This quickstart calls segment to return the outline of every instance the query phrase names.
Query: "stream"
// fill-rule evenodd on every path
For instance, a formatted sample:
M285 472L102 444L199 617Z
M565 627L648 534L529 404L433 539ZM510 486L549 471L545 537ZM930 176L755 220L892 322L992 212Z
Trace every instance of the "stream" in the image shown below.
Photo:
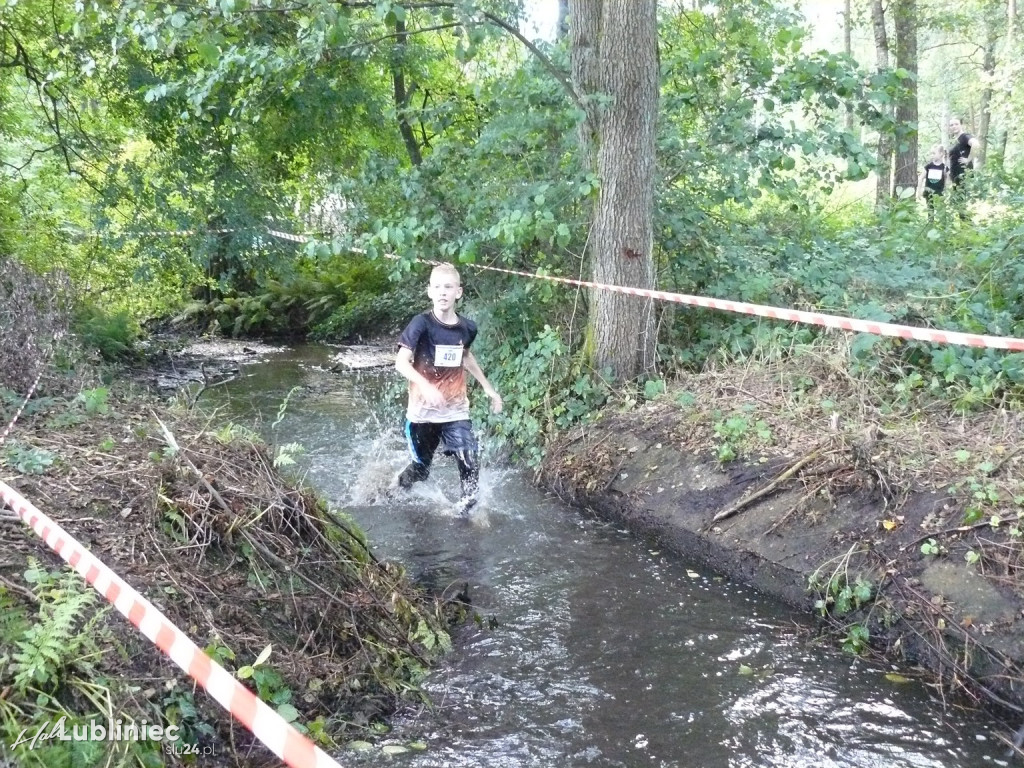
M450 509L459 489L454 463L439 454L432 477L395 501L379 501L380 492L408 461L401 425L405 391L392 368L331 372L332 348L304 345L242 366L239 379L204 393L204 406L218 405L221 416L256 428L269 442L302 444L297 465L310 484L359 522L378 556L403 563L413 577L437 591L467 588L479 620L454 631L455 649L432 671L424 686L434 705L401 712L383 743L419 747L395 754L344 750L335 756L343 766L372 765L513 768L560 766L699 768L973 768L1011 765L990 717L945 706L914 669L879 668L817 641L810 618L549 497L532 485L529 472L483 463L480 505L466 521Z

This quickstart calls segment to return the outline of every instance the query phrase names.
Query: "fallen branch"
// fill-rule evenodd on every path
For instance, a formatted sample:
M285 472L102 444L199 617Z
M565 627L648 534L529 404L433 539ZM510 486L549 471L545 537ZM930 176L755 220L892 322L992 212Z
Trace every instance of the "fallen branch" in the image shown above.
M949 536L959 533L967 533L981 528L992 527L991 519L987 519L981 522L949 528L925 534L900 547L900 552L904 552L918 544L932 538L937 538Z
M819 483L806 493L785 513L778 519L766 530L764 535L769 535L773 533L793 516L805 503L811 499L827 486L827 480Z
M754 502L772 493L781 485L793 477L805 466L821 456L824 449L824 445L819 445L779 475L772 481L765 486L716 514L711 521L712 525L736 514Z

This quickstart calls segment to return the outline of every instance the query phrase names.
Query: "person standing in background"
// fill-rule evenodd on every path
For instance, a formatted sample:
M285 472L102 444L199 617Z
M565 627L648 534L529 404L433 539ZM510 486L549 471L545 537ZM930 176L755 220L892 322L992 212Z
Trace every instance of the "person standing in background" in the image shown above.
M932 149L931 158L924 166L919 177L919 193L924 199L927 205L929 221L934 218L935 198L943 195L947 177L946 153L942 144L935 144Z
M980 146L978 139L965 131L960 118L955 117L950 120L949 127L949 136L955 139L948 152L948 161L950 188L950 204L956 208L958 215L963 220L966 216L966 193L962 185L968 170L974 169L975 150Z

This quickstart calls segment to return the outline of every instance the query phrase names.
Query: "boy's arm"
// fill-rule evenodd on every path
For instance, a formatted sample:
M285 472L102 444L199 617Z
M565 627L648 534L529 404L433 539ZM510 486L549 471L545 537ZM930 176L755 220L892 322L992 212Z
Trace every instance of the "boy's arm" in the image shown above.
M407 347L401 345L396 355L395 368L401 375L415 385L426 405L433 408L438 408L444 405L444 397L434 384L430 382L413 367L413 351Z
M502 411L503 403L502 399L498 393L489 382L483 372L475 358L470 350L465 350L463 357L463 366L477 381L491 400L491 409L496 414Z

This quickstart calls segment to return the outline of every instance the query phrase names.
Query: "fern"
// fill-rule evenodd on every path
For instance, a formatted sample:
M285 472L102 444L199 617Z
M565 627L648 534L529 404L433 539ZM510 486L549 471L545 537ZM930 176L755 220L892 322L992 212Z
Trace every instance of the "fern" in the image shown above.
M5 587L0 586L0 647L11 647L29 627L28 612L23 602L10 593Z
M63 671L76 663L79 652L95 652L94 623L95 616L83 627L79 628L87 611L96 603L97 598L95 592L82 584L75 573L47 572L32 558L25 578L34 584L34 591L40 602L35 623L23 630L13 643L16 650L12 655L13 686L22 694L33 684L57 684Z
M26 606L5 588L0 585L0 649L11 649L22 638L27 629L31 626ZM5 686L11 661L9 653L0 651L0 689Z

